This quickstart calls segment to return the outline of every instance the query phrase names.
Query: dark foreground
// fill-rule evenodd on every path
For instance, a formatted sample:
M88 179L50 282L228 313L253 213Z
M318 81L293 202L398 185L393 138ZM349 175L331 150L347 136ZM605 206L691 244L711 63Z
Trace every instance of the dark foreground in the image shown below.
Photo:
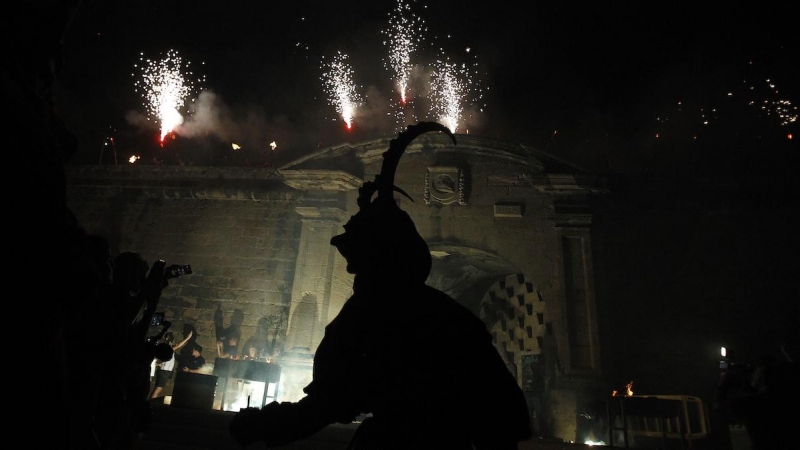
M154 406L153 424L143 438L139 446L139 450L244 450L228 433L228 425L235 413L215 410L198 410L159 405ZM358 424L341 425L335 424L306 439L300 440L281 448L281 450L344 450ZM535 439L521 444L519 450L582 450L601 447L592 447L585 445ZM267 448L263 443L253 443L245 450L263 450Z

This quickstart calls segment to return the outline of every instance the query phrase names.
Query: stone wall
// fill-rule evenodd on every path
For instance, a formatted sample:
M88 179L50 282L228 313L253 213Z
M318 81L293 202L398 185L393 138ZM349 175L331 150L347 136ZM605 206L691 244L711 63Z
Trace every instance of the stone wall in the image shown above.
M138 251L151 263L162 258L169 264L191 264L194 273L170 281L159 302L159 310L164 311L174 330L179 332L185 324L192 324L198 331L198 343L203 346L205 360L213 362L216 353L213 316L216 308L221 307L227 325L235 308L243 311L242 340L252 337L259 319L266 316L277 330L275 347L282 349L290 300L301 227L300 217L294 212L292 191L273 181L270 172L225 170L221 171L147 167L141 170L135 167L72 167L70 173L69 204L87 231L109 237L114 254L126 251Z

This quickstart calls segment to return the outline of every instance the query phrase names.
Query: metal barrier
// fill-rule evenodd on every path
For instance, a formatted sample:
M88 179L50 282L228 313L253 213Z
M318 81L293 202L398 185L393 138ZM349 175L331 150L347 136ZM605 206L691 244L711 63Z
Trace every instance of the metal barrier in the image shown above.
M614 431L622 431L624 448L629 448L630 437L660 438L662 442L662 448L667 448L667 441L671 439L678 440L681 449L693 448L693 441L707 436L710 430L707 406L700 398L686 395L636 395L627 397L617 396L611 397L607 404L607 411L609 427L609 445L614 447Z

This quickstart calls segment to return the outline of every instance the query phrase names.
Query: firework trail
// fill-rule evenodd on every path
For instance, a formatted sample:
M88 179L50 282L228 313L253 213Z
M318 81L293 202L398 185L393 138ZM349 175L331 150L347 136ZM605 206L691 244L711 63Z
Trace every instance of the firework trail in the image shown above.
M192 74L188 70L190 63L184 64L181 57L173 50L169 50L164 58L157 61L146 59L142 55L140 67L142 78L135 82L136 91L140 92L145 102L145 106L150 116L156 119L160 125L160 140L163 144L164 137L182 124L184 119L179 110L183 106L187 97L194 92L194 87L190 78L185 77L183 73Z
M411 73L411 54L415 52L423 41L424 21L412 13L410 4L403 0L398 0L396 7L389 15L389 28L381 32L388 36L388 40L383 43L389 47L388 63L386 60L384 65L393 72L397 90L399 94L401 104L405 104L407 100L409 80Z
M348 62L348 55L338 51L337 54L331 61L327 63L323 61L322 65L323 75L322 74L323 87L329 97L329 103L335 107L337 113L341 115L346 124L348 129L351 129L354 115L356 109L362 101L355 88L353 81L353 71Z

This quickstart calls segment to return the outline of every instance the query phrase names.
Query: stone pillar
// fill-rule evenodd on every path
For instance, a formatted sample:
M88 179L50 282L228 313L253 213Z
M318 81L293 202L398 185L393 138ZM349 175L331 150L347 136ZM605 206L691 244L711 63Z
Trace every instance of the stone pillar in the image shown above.
M576 226L573 214L568 226L556 224L562 263L564 295L564 315L567 320L565 330L569 340L567 365L566 369L571 372L593 373L600 371L600 349L597 325L597 307L594 290L594 268L592 262L592 240L588 225L592 217L588 215L583 216L584 226Z
M557 237L559 266L558 277L561 281L560 317L561 325L557 338L561 374L550 394L551 420L554 435L566 441L582 442L581 432L578 428L577 412L587 400L585 396L592 392L601 375L599 333L595 293L590 225L593 217L574 204L567 206L556 202L555 207L556 213L547 216L553 222Z
M285 346L280 359L282 373L278 396L280 401L296 401L304 395L302 390L311 380L314 353L324 335L325 327L330 321L329 310L334 263L336 249L330 245L331 238L338 233L344 211L338 208L332 208L300 206L295 209L302 217L302 227L294 277Z
M550 214L548 218L553 222L557 234L560 263L560 274L563 296L561 308L563 312L562 317L565 321L562 332L567 344L561 351L562 368L568 373L574 375L592 375L600 372L600 351L594 280L590 225L592 218L591 214L571 212Z

